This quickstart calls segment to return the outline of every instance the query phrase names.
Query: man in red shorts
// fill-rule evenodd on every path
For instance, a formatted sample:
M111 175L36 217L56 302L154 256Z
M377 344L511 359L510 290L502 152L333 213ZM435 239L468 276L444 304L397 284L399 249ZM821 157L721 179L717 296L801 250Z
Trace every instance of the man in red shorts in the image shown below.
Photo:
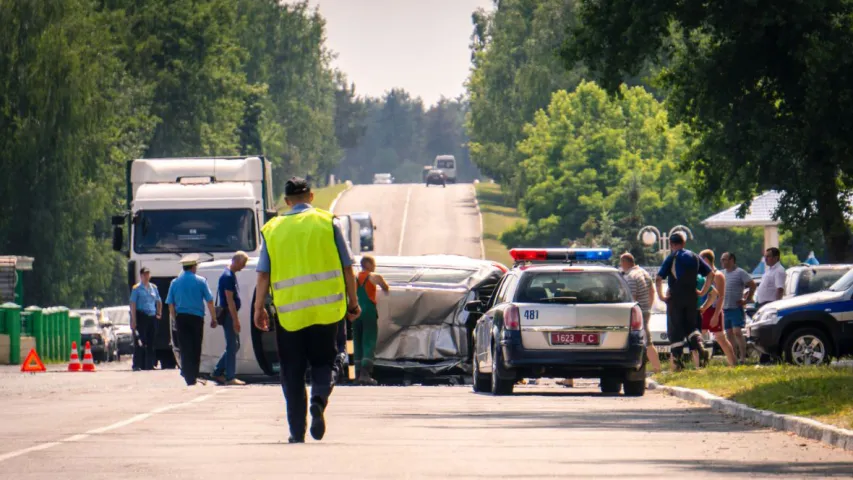
M706 249L699 254L711 268L712 272L709 276L699 296L706 296L706 300L700 308L702 319L702 332L710 331L726 356L729 366L734 366L736 362L734 351L732 346L725 334L723 327L723 311L719 306L724 301L726 276L715 268L715 255L713 251Z

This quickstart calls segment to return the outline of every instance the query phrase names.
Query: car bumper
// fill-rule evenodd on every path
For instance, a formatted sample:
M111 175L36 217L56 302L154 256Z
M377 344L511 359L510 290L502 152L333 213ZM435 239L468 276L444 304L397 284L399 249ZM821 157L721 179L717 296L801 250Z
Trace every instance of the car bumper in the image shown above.
M747 329L747 337L749 342L753 344L756 349L761 353L773 356L779 356L781 352L780 340L781 334L780 329L774 324L756 325L750 325Z
M551 369L566 372L588 372L593 373L614 370L637 370L642 367L645 356L645 350L642 334L635 332L630 333L628 346L625 350L593 351L537 350L526 349L522 346L519 332L507 332L511 334L501 342L503 356L506 367L516 369Z

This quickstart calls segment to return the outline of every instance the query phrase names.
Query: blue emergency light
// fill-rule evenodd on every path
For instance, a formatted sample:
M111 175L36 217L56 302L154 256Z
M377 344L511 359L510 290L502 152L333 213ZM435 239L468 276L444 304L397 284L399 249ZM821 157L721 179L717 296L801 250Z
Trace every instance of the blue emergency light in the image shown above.
M608 261L612 256L612 251L608 248L551 248L539 249L517 248L510 250L510 254L515 262L534 262L561 261L565 262L578 261Z

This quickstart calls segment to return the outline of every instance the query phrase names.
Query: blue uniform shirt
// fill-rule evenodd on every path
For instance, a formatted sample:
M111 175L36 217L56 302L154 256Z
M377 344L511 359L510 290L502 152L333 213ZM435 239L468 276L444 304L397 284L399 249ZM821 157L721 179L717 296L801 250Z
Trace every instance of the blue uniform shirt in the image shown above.
M218 301L220 306L227 309L228 307L226 295L226 291L232 291L236 309L239 311L241 307L241 300L239 294L239 289L236 274L230 270L227 266L218 281Z
M708 265L700 256L689 250L685 249L681 249L672 253L665 259L658 272L658 276L668 280L669 290L671 294L692 292L694 296L697 288L697 274L706 277L711 274L711 269Z
M155 284L149 282L147 289L144 284L141 282L133 287L130 297L130 302L136 304L136 310L140 311L147 315L152 316L156 315L157 309L157 304L160 300L159 292Z
M338 219L334 219L333 225L335 241L342 266L344 268L352 266L354 262L352 253L349 246L346 242L343 235ZM271 269L271 264L268 252L264 241L262 244L256 271L264 273L270 273ZM297 204L288 212L285 215L299 214L312 207L310 204Z
M184 271L182 274L172 281L167 295L166 304L174 305L177 314L186 314L204 317L205 307L205 302L213 300L213 296L207 283L206 279L193 273L192 271Z

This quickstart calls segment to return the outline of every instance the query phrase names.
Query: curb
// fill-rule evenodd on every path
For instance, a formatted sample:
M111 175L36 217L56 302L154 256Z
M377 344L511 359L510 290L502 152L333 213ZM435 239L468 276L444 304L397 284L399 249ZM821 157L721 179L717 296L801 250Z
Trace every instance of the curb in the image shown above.
M484 243L484 229L483 218L482 213L480 209L479 204L476 188L476 186L471 186L474 194L474 201L478 216L480 228L480 237L479 241L480 247L480 256L482 260L486 259Z
M335 210L336 205L342 196L353 187L353 183L348 180L345 182L346 188L338 194L332 202L329 208L329 213L334 213L334 208Z
M756 409L712 394L704 390L679 387L663 386L652 380L647 378L647 388L657 390L684 400L706 405L717 411L777 430L790 432L802 437L816 440L829 445L849 451L853 451L853 431L825 424L811 419L790 415L779 414L774 412Z

